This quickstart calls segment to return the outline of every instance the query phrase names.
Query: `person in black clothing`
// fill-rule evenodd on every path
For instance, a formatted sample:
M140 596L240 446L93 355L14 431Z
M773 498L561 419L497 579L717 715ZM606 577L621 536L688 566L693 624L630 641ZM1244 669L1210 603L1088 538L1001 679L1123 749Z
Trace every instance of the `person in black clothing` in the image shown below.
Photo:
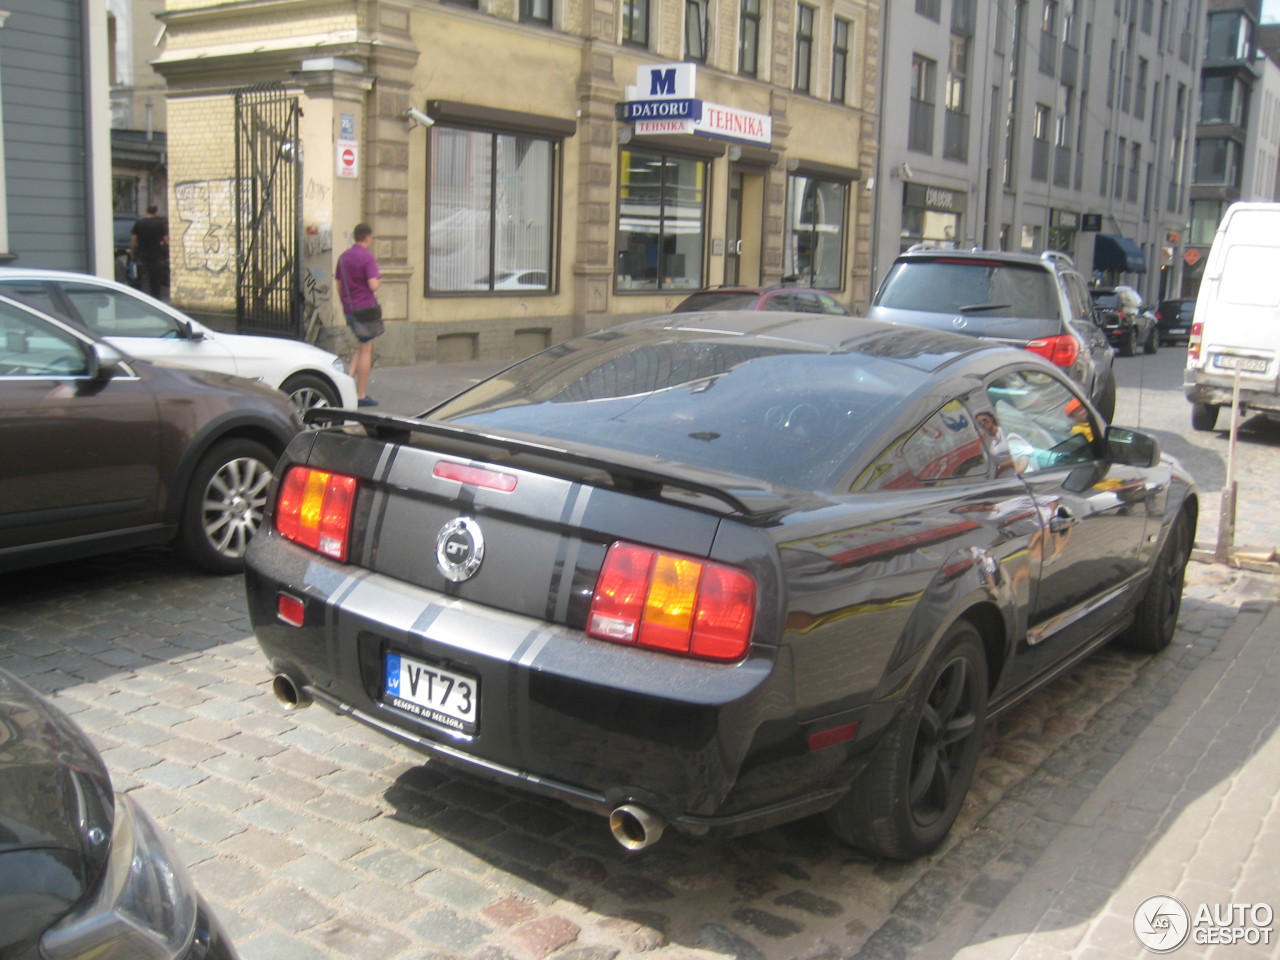
M138 263L139 271L138 279L142 289L154 297L162 298L168 282L168 236L167 219L158 215L158 207L154 204L147 207L146 216L136 221L131 234L130 251Z

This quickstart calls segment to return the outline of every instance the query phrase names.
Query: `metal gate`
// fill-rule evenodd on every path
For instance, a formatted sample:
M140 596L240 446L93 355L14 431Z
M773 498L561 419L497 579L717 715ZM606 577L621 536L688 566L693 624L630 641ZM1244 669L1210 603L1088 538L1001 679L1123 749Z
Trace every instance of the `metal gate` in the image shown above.
M301 338L302 317L299 275L300 189L301 168L298 136L300 111L297 98L288 95L275 83L235 91L236 141L236 328L242 333Z

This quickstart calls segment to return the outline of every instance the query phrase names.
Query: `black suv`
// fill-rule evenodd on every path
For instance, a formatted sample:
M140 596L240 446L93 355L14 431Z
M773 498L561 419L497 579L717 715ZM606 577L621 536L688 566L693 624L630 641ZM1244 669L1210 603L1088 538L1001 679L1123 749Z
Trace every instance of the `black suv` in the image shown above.
M1155 317L1143 304L1141 296L1133 287L1123 286L1091 288L1090 293L1094 303L1096 320L1120 355L1126 357L1134 356L1140 346L1144 353L1151 354L1157 352L1158 340Z
M1116 394L1112 350L1108 339L1096 323L1088 286L1067 255L1051 251L1040 255L916 246L898 256L875 295L868 315L876 319L984 337L1028 349L1047 358L1081 385L1104 420L1110 421L1114 413Z

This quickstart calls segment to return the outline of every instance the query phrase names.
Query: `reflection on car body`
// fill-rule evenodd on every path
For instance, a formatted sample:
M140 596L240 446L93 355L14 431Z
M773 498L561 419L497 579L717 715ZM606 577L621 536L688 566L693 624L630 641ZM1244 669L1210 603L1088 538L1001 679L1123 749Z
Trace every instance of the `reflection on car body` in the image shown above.
M1199 504L1193 481L1142 434L1105 425L1072 382L1040 356L974 338L857 318L738 311L673 315L611 327L533 356L415 419L359 412L347 426L316 430L282 457L270 522L251 544L247 576L250 618L286 705L320 702L452 766L608 815L615 837L630 849L650 845L666 826L693 834L744 832L824 810L838 837L881 856L911 858L938 846L963 803L986 721L1113 637L1155 652L1171 638ZM1001 407L1026 435L1035 469L1005 474L978 434L977 417ZM430 712L464 715L427 697L404 709L405 666L466 687L467 718L457 725ZM1076 433L1071 401L1084 405L1091 436ZM1133 503L1099 487L1143 491Z

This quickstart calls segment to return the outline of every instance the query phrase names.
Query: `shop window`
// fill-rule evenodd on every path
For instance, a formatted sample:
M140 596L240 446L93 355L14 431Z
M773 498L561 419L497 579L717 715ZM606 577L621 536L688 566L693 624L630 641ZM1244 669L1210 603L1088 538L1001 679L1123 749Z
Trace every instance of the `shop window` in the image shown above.
M622 43L630 45L648 47L649 4L649 0L623 0L622 7Z
M709 164L705 161L626 149L620 153L616 288L629 291L692 290L702 286L706 225L706 211Z
M554 190L559 146L552 140L436 126L432 128L431 163L429 174L429 224L428 287L431 292L522 291L551 290L554 228Z
M848 185L843 182L817 179L802 175L791 175L788 180L786 231L784 253L784 273L809 286L835 290L842 289L844 244L845 239Z

